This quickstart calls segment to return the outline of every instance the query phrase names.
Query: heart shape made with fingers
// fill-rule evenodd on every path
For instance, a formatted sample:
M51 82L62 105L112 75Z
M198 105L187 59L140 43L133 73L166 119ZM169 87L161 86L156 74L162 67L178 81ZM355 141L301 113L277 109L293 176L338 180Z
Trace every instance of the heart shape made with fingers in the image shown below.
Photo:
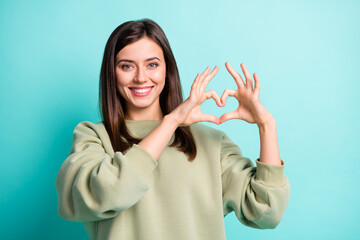
M206 99L201 105L201 111L205 114L214 116L219 121L218 124L220 124L224 122L225 121L220 121L220 119L222 120L224 119L224 115L234 111L239 106L238 101L234 98L230 96L225 96L224 93L218 98L220 101L221 105L218 104L217 101L216 97L211 96L211 97ZM215 94L217 94L216 91Z
M218 70L217 65L210 74L209 66L201 75L199 73L194 81L190 95L194 99L198 99L198 103L201 105L206 100L212 98L214 99L218 107L224 107L229 96L234 97L237 103L237 108L233 111L225 112L219 119L217 116L203 113L199 108L200 113L196 111L193 112L198 114L194 117L200 121L209 121L215 123L220 124L231 119L241 119L246 121L252 123L268 118L270 115L260 102L259 97L260 83L256 73L253 74L254 78L254 83L243 62L241 65L246 81L244 82L241 76L232 68L228 62L226 62L225 66L234 79L238 88L237 90L229 89L225 89L221 97L213 90L204 93L204 91L209 82L216 74Z

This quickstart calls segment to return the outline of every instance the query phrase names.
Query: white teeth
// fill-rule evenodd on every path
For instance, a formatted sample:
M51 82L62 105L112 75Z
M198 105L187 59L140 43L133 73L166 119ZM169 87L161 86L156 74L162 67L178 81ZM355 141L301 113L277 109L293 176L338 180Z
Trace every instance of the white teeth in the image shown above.
M139 93L143 93L147 92L151 90L151 88L137 89L132 88L133 91Z

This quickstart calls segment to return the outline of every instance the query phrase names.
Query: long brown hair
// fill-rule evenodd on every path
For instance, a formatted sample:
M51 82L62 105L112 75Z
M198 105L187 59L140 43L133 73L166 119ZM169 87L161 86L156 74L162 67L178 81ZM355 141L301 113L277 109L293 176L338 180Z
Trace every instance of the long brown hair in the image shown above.
M150 19L143 19L136 21L128 21L118 26L111 34L106 44L100 73L99 100L99 107L103 122L111 141L114 152L119 151L123 153L133 145L139 143L141 139L134 138L130 133L125 122L125 116L126 110L125 105L125 101L118 91L116 86L115 65L115 59L118 52L127 45L136 41L146 36L154 41L162 48L166 64L166 74L165 85L160 95L160 105L163 115L167 115L183 102L182 92L177 65L168 41L163 31L159 25ZM188 126L176 128L174 142L169 146L174 147L188 155L189 161L193 161L197 152L194 138Z

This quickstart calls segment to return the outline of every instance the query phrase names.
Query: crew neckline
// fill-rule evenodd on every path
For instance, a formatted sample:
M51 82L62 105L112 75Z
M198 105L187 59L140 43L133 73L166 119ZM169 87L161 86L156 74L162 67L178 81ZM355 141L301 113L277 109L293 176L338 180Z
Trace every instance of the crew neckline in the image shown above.
M142 139L144 138L159 125L162 120L125 120L126 125L131 135L137 138L141 138ZM170 141L172 142L174 136L173 136Z
M125 121L126 125L137 126L137 125L144 126L142 125L147 126L155 126L159 124L162 120L126 120L125 118Z
M134 122L159 122L163 120L131 120L125 119L126 122L131 122L129 123Z

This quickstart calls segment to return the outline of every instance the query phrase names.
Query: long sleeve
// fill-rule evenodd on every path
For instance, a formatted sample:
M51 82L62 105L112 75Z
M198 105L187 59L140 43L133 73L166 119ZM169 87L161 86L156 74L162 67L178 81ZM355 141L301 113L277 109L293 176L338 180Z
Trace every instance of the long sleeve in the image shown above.
M288 203L290 194L290 186L288 180L284 175L284 161L280 166L261 163L258 158L256 162L257 167L247 158L242 156L241 150L224 133L221 145L221 166L222 176L223 198L224 216L234 210L239 221L248 226L255 228L275 228L279 223L284 213Z
M109 153L104 149L112 149L108 139L105 139L103 131L95 124L88 122L81 122L76 127L73 133L73 141L72 148L68 157L62 165L58 174L56 182L56 186L58 197L58 207L59 215L68 220L86 222L115 217L119 212L129 208L138 202L145 194L149 188L147 178L151 175L158 164L146 150L135 144L123 155L121 152Z

